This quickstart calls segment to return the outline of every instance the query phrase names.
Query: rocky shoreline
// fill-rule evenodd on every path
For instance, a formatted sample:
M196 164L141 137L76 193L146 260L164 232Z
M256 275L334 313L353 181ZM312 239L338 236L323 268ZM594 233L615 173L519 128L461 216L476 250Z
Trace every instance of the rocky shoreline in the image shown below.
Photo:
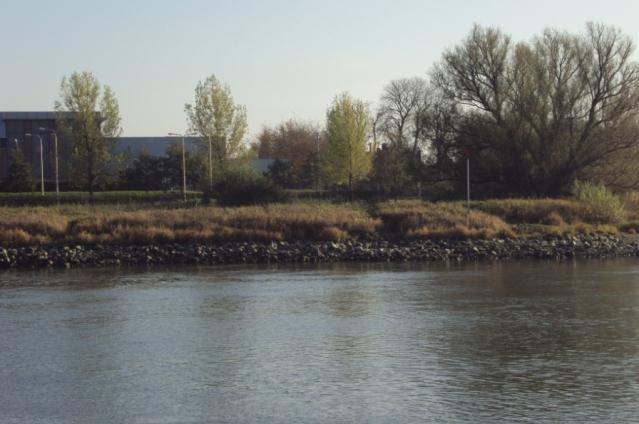
M605 258L639 256L639 239L604 234L558 237L498 239L490 240L436 240L309 242L274 242L270 243L242 242L211 244L176 244L116 246L112 245L68 246L49 246L6 248L0 247L0 269L31 269L85 267L104 267L151 264L166 265L201 265L259 263L310 263L343 262L462 261L522 259Z

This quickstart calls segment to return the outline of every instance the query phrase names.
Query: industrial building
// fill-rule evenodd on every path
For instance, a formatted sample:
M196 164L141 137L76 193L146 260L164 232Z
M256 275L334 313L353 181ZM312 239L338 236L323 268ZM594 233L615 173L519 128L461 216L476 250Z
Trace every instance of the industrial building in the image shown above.
M42 150L45 181L53 181L54 177L53 166L53 135L48 131L41 131L40 128L57 131L56 112L0 112L0 179L5 179L10 162L12 150L18 150L24 155L25 159L33 165L33 175L40 179L40 137L42 137ZM69 145L60 136L59 146L66 151L63 147Z
M40 177L40 137L42 137L42 153L45 182L53 182L55 178L54 167L54 140L52 131L57 131L56 112L0 112L0 180L5 178L10 164L12 151L18 150L33 167L33 174L38 181ZM171 143L181 142L180 138L165 136L163 137L117 137L113 150L114 154L125 153L128 160L132 161L143 152L155 156L163 156ZM68 166L71 153L71 146L62 133L58 133L58 155L61 166L60 171L60 180L64 181L69 179ZM185 146L188 151L194 151L196 147L196 139L188 136L185 140Z
M55 159L54 140L54 131L58 138L58 152L60 181L62 186L71 179L70 169L72 149L71 143L65 139L64 134L57 131L56 112L0 112L0 182L6 178L11 161L12 153L18 150L31 165L35 179L39 182L41 173L40 154L42 150L42 165L45 184L52 184L55 180L54 163ZM157 137L120 137L116 139L113 148L113 154L124 154L128 165L143 153L153 156L164 156L171 143L180 143L181 139L177 137L165 136ZM273 159L253 159L251 163L251 169L258 175L265 173L273 162ZM197 149L197 137L185 137L185 150L193 152Z

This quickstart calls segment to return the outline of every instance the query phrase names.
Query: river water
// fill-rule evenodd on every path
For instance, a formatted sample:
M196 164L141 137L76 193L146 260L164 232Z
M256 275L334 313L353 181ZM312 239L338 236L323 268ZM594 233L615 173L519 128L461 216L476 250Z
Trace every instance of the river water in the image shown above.
M309 267L237 267L124 270L82 270L0 273L0 423L39 423L362 422L611 422L639 422L639 261L619 260L601 262L537 262L463 265L391 264L378 265L346 264Z

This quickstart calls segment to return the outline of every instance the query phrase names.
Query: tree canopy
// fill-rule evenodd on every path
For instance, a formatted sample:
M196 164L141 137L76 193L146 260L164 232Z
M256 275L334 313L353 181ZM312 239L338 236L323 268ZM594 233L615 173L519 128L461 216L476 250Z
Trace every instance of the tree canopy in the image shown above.
M84 182L90 195L94 192L97 184L103 183L112 178L117 174L112 153L112 148L116 138L121 134L121 121L117 99L109 86L102 87L95 76L91 73L86 71L81 73L75 72L69 77L63 78L60 89L60 100L55 102L55 109L58 113L57 118L57 127L66 137L71 142L74 161L73 168L75 176Z
M220 175L227 171L230 160L241 158L246 152L246 147L243 142L247 129L247 116L245 107L235 103L229 86L219 81L214 74L203 81L198 82L195 91L195 104L186 104L185 108L191 133L197 135L202 141L202 150L208 150L208 172L211 185L215 175Z
M463 109L463 119L456 128L458 144L472 145L478 154L482 177L501 185L506 192L517 194L556 195L566 191L575 179L601 176L614 177L616 166L610 166L612 161L624 162L631 156L636 159L636 147L639 142L639 66L631 60L634 47L632 40L617 29L598 24L588 24L584 34L575 34L549 29L529 42L514 42L498 29L476 26L462 43L446 51L433 73L434 82L444 95Z
M347 184L351 192L353 183L364 178L371 171L372 153L374 149L367 146L370 131L371 119L368 107L363 101L355 99L347 93L343 93L335 98L327 113L327 149L322 161L324 181L329 184Z

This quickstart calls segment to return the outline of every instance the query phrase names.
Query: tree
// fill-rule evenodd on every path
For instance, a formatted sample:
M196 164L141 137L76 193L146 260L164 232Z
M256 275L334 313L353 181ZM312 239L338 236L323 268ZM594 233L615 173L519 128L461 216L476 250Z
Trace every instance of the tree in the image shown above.
M68 78L63 78L60 91L61 100L55 102L55 109L57 113L57 125L71 143L74 161L73 171L85 182L90 196L92 197L97 184L114 177L114 157L111 152L116 139L121 133L119 106L114 94L109 86L102 87L93 74L87 71L80 73L75 72Z
M460 138L458 134L461 127L461 113L456 103L451 101L436 90L431 89L431 101L428 108L421 110L416 118L419 122L421 130L420 138L424 153L423 159L429 181L443 181L451 178L451 170L454 166L456 157L460 157L462 148L459 143Z
M370 182L375 190L385 195L397 197L405 193L410 186L411 188L413 182L407 165L409 161L406 157L410 157L412 153L408 147L394 144L385 144L382 148L376 151L374 156L370 178Z
M422 122L419 117L428 106L429 102L429 92L428 83L422 78L415 77L394 80L384 87L377 119L386 138L390 143L396 146L411 146L412 153L417 154L423 129Z
M567 191L574 180L614 170L611 161L637 152L639 141L639 66L632 60L633 42L617 29L597 24L588 24L584 34L576 35L549 29L531 42L513 43L510 38L497 29L475 26L465 41L444 53L433 74L436 84L447 96L465 109L466 128L479 128L474 134L459 132L458 136L474 146L479 155L485 156L493 166L492 177L510 192L519 194L556 195Z
M182 151L181 146L177 143L171 143L168 147L164 156L160 158L161 179L165 190L172 189L181 188L183 184L182 157ZM201 162L196 159L189 150L185 150L186 174L186 180L187 188L193 189L199 185L201 181L201 177L205 172Z
M325 182L336 184L348 184L349 193L352 193L353 183L367 176L371 168L372 152L367 148L371 119L367 105L363 102L353 98L347 93L343 93L335 98L332 105L327 112L327 149L322 161L324 177Z
M322 152L326 143L319 128L315 125L292 120L280 124L274 128L264 127L253 147L260 159L275 159L283 160L291 166L288 171L291 175L290 183L306 180L303 175L307 171L306 166L310 158L315 156L318 149Z
M229 169L229 161L242 158L245 152L243 140L247 130L247 118L245 106L235 105L229 86L222 83L213 74L205 80L198 82L195 91L195 104L186 104L185 108L191 132L201 138L203 151L208 149L208 172L210 188L213 186L214 172L219 176L224 174Z
M121 189L136 190L159 190L163 188L162 163L161 158L150 155L147 151L142 151L138 157L132 162L130 166L125 169L120 177L119 186Z
M268 167L268 171L263 175L267 178L271 180L275 184L280 187L290 187L295 185L296 181L296 177L293 173L291 163L285 160L277 159Z
M11 152L11 161L9 166L7 175L2 185L3 190L9 192L26 192L33 191L35 184L35 180L31 166L24 158L23 154L16 150Z
M171 143L168 147L164 156L158 157L150 155L148 152L144 151L123 171L120 177L119 186L122 189L137 190L167 190L181 188L183 183L181 146L177 143ZM187 187L194 188L199 184L203 171L201 163L187 150L185 154Z

